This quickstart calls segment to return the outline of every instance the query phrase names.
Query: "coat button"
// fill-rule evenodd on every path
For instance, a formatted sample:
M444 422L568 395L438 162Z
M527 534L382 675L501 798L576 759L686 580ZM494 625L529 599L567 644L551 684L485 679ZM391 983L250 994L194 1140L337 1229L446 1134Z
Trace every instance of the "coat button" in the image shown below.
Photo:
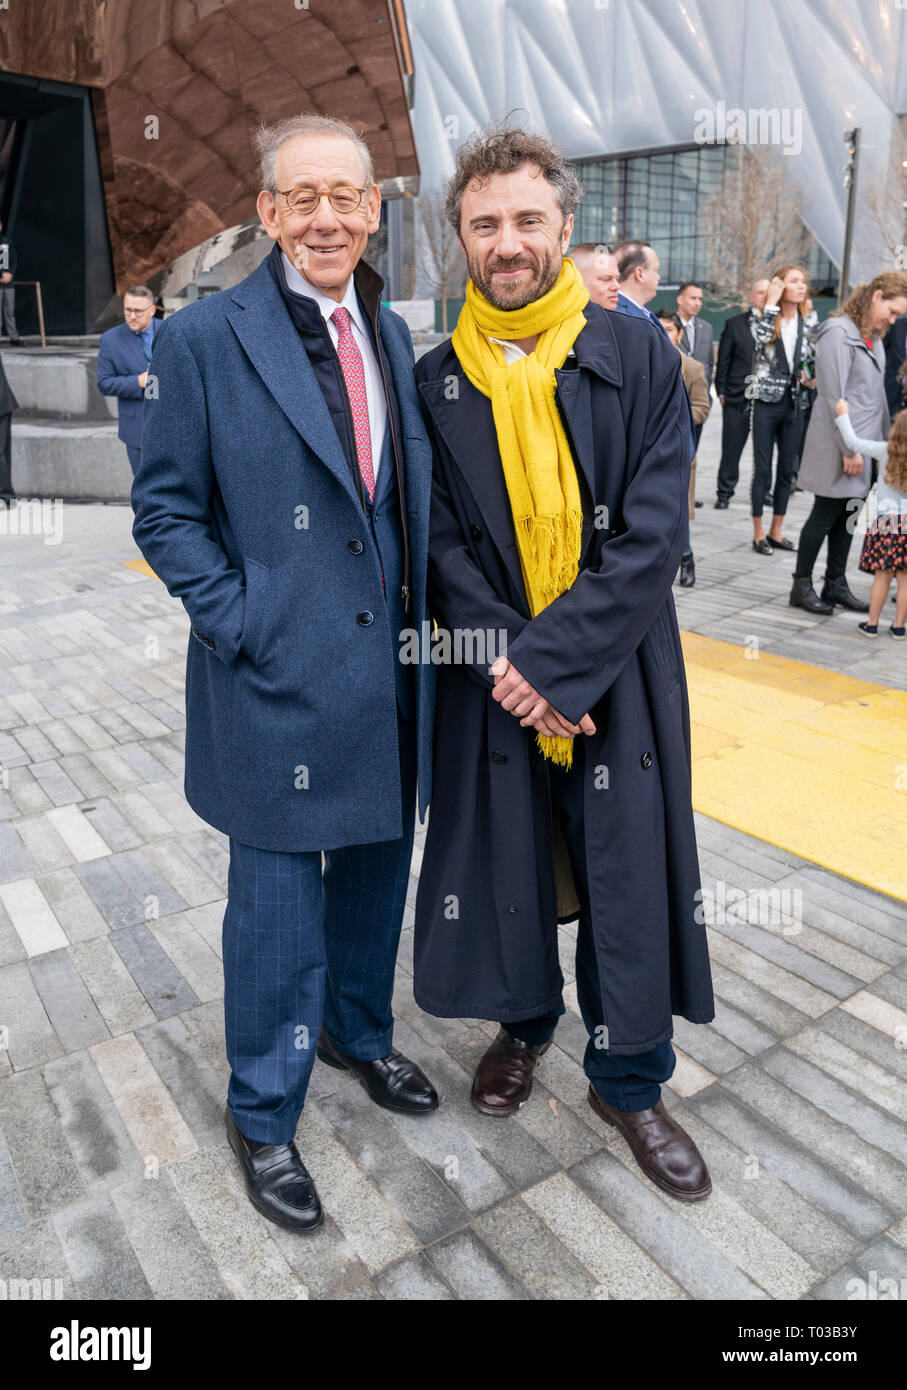
M507 905L507 912L514 915L517 911L517 906L512 903Z
M371 624L374 620L374 614L368 610L358 613L357 620L360 625L365 627Z
M641 758L641 765L644 769L648 769L651 765L653 760L650 752L645 752Z
M470 526L470 532L473 539L478 542L482 540L483 534L482 528L476 524Z
M351 553L355 555L358 555L362 553L364 549L363 543L357 539L348 540L348 548Z
M493 763L499 764L503 764L507 762L507 755L497 750L493 750L490 755Z

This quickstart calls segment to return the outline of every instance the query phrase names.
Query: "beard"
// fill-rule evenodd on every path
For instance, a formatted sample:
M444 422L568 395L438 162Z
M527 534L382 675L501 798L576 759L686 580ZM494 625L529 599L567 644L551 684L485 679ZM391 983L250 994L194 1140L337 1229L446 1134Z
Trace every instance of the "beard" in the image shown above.
M558 253L545 255L541 261L532 261L524 257L507 260L496 258L489 262L484 272L476 260L468 258L468 270L474 285L492 306L504 311L521 309L545 295L557 281L562 270L563 257ZM496 283L493 279L494 272L501 269L510 270L526 267L531 273L530 281L512 285Z

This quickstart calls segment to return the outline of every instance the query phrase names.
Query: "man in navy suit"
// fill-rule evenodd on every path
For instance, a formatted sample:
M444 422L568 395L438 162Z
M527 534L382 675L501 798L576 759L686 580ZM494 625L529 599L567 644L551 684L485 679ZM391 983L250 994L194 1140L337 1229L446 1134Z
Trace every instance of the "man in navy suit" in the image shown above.
M411 632L430 632L425 595L431 455L414 383L412 342L404 321L381 304L382 279L360 258L379 223L380 198L368 149L351 126L322 116L299 116L260 131L261 183L257 211L274 245L258 269L236 287L187 306L165 321L155 347L141 461L133 486L134 536L151 566L187 609L191 622L187 670L186 796L196 813L230 838L228 901L223 928L226 1046L231 1069L225 1122L252 1204L271 1221L297 1232L313 1231L324 1221L318 1195L294 1141L315 1057L355 1075L375 1102L391 1111L426 1116L438 1106L438 1095L419 1068L393 1048L392 989L411 858L416 793L423 816L429 800L434 687L429 653L407 664Z
M136 286L126 291L123 305L125 322L101 334L98 353L98 386L101 394L118 398L118 436L125 444L134 477L141 462L143 405L152 346L159 324L154 315L154 298L151 290L145 286Z
M649 243L641 240L629 240L618 244L614 252L617 260L620 285L618 298L617 311L633 316L645 317L664 331L656 315L646 306L657 293L660 281L660 267L657 255Z

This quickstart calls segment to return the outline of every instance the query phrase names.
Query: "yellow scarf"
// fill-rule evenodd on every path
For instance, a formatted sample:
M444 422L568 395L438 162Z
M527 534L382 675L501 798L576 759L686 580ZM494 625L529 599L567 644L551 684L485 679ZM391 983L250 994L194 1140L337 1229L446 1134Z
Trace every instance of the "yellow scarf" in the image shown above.
M586 321L582 311L590 297L572 261L565 259L557 282L545 295L519 310L497 310L469 280L466 289L466 300L451 341L468 380L490 400L530 612L533 617L573 584L578 572L582 525L582 506L575 466L555 399L555 369L561 367ZM546 757L568 768L572 763L572 738L538 736L538 746ZM490 337L510 340L530 337L540 335L534 352L508 366L501 345L489 341Z

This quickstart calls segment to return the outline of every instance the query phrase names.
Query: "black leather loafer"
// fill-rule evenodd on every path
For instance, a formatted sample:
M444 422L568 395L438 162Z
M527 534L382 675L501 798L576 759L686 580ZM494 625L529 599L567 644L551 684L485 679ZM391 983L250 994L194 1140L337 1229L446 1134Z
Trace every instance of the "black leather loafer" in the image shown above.
M753 539L752 546L755 551L761 554L771 556L774 552L772 545L765 537L757 541Z
M266 1218L282 1228L302 1234L312 1233L323 1225L324 1215L314 1183L301 1159L295 1141L282 1145L267 1144L245 1138L238 1129L228 1107L225 1111L225 1125L230 1145L240 1164L248 1197L253 1206Z
M363 1061L340 1054L322 1030L318 1040L317 1055L320 1060L336 1069L353 1071L369 1095L379 1106L392 1111L415 1115L432 1113L439 1105L439 1095L419 1067L394 1048L385 1058L369 1061Z
M786 538L777 540L769 534L767 538L769 542L774 549L779 549L790 552L796 548L791 541Z

